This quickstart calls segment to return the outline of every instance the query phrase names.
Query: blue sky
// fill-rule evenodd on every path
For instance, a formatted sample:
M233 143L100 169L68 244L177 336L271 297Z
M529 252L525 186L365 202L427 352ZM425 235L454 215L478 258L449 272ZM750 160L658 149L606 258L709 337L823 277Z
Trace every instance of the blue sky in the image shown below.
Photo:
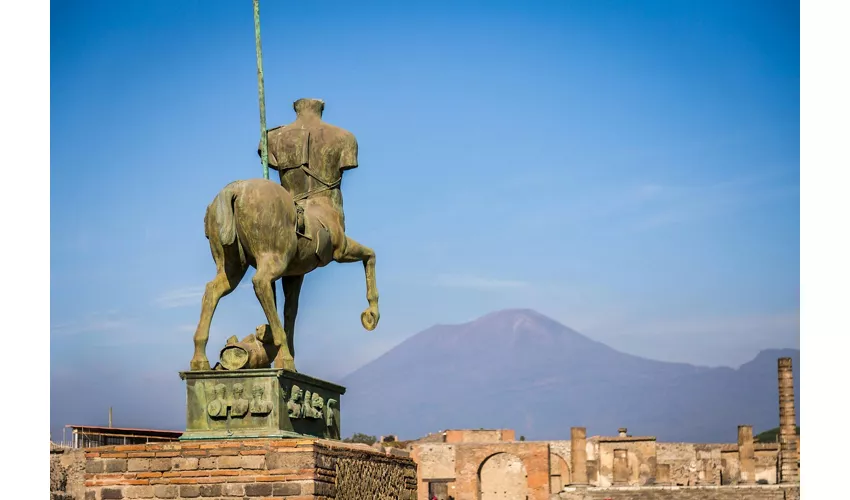
M299 370L333 381L431 324L463 322L504 307L530 307L617 349L651 358L708 365L739 365L766 347L799 347L799 119L799 4L779 1L509 2L264 2L261 11L268 124L290 123L294 99L313 96L326 100L325 120L354 132L360 144L360 167L346 174L343 183L348 234L377 251L382 319L374 333L361 329L358 315L366 305L362 265L333 264L306 277L295 337ZM149 2L53 2L51 32L51 192L50 196L51 430L68 423L104 424L109 404L115 406L116 424L180 428L184 393L177 371L187 369L203 286L216 272L202 228L205 206L228 181L263 175L256 151L259 126L251 2ZM217 307L208 352L212 359L229 335L245 336L265 320L247 279Z

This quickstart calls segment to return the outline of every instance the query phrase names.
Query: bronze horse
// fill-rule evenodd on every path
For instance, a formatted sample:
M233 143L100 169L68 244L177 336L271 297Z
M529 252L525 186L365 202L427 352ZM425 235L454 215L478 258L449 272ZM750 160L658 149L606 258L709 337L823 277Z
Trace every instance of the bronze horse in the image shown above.
M195 351L189 367L192 371L211 369L205 352L212 318L220 299L235 289L250 266L256 269L252 284L270 326L271 338L261 339L278 347L274 362L274 367L294 371L294 327L300 291L304 275L333 261L344 263L364 262L368 307L361 315L361 324L369 331L374 330L380 319L375 273L375 252L346 236L339 186L343 169L356 167L356 141L349 133L321 121L322 101L303 98L293 104L298 117L293 124L269 133L270 145L281 144L275 149L270 147L269 166L281 172L281 184L265 179L253 179L236 181L225 186L208 206L204 220L205 230L217 271L215 278L206 285L199 324L194 336ZM284 326L278 317L274 282L282 278L284 295ZM309 158L312 151L318 159L310 166Z

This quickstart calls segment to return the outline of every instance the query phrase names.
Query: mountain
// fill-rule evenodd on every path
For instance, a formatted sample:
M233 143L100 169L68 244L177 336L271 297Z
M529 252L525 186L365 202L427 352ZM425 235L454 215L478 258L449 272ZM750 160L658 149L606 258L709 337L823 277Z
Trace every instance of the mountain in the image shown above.
M767 430L758 434L754 436L754 441L762 443L773 443L779 441L779 434L780 428L776 426L775 428ZM799 437L800 431L799 426L796 426L796 433Z
M738 424L753 424L755 433L778 426L777 357L792 357L799 422L799 350L766 350L739 368L710 368L651 360L616 351L532 310L504 310L462 325L437 325L415 335L340 381L347 387L342 422L345 436L357 431L374 435L395 434L405 440L449 428L511 428L528 439L569 439L570 426L585 426L589 435L615 435L618 427L628 427L630 435L653 435L662 441L707 442L736 442Z

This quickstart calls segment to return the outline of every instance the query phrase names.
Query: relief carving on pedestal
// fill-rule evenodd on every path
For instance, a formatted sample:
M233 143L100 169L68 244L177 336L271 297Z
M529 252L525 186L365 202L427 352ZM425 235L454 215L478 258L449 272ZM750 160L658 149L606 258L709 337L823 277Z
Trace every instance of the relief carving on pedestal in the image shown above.
M252 392L253 397L250 402L249 409L252 415L267 415L272 411L273 407L272 401L268 399L264 399L264 388L259 385L253 387Z
M335 408L337 407L338 403L336 399L328 399L327 403L325 423L328 430L328 437L332 439L340 439L340 434L339 430L338 419Z
M290 418L301 418L303 415L303 408L301 403L302 399L302 390L297 385L293 385L291 389L290 396L287 405L288 414Z
M309 390L304 391L296 385L293 385L290 392L290 396L287 402L288 415L292 419L299 418L320 419L324 419L324 399L320 395Z
M243 396L244 392L244 387L242 383L234 383L231 389L231 397L227 396L227 386L222 383L214 385L214 399L207 404L207 412L209 416L215 419L234 418L244 418L250 411L252 415L267 415L272 411L273 407L272 401L263 398L264 390L262 386L256 386L252 388L253 397L250 401Z
M228 404L225 398L226 396L226 388L224 384L217 384L214 388L215 399L207 404L207 411L210 417L214 418L219 417L219 418L226 417Z
M324 399L317 393L313 393L309 399L305 396L305 417L313 419L322 419L323 417Z
M239 418L244 417L248 411L249 401L241 396L243 395L244 389L241 383L235 383L232 388L233 398L231 405L231 416Z

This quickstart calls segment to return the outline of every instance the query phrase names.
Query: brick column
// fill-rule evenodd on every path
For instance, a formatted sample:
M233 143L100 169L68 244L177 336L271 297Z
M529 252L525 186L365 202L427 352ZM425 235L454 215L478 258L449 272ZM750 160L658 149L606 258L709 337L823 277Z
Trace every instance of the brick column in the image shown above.
M571 427L571 463L572 469L571 480L571 484L578 485L588 485L587 471L586 428L582 427Z
M740 482L744 484L755 484L755 466L754 453L753 430L751 425L738 425L738 455L740 466Z
M778 358L778 378L780 421L779 439L780 445L779 458L780 462L779 483L799 483L799 477L796 428L796 418L794 390L794 382L791 358Z

